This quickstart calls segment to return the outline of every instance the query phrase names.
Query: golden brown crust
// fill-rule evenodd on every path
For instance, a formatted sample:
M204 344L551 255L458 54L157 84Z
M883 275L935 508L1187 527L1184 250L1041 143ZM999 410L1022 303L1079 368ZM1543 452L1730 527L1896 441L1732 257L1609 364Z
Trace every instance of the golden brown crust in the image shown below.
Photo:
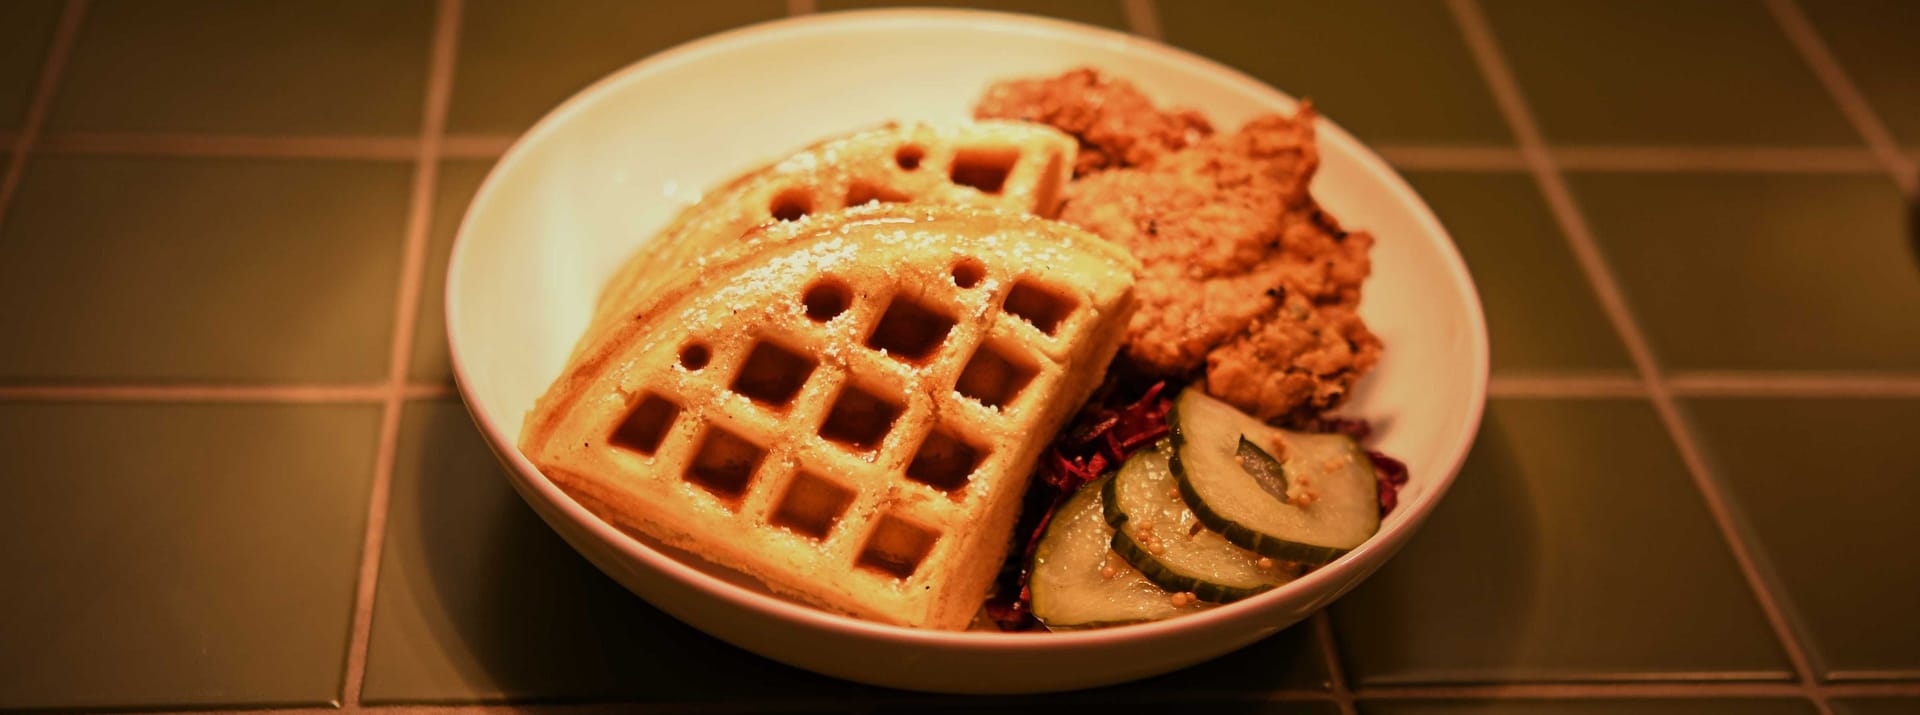
M1120 166L1078 177L1069 185L1060 217L1129 248L1146 267L1137 289L1142 305L1129 325L1125 355L1149 372L1180 377L1202 373L1208 392L1264 419L1282 419L1337 406L1378 359L1382 345L1355 313L1370 265L1371 234L1346 231L1316 203L1308 188L1319 162L1312 105L1304 103L1294 116L1268 115L1255 118L1236 132L1183 139L1166 129L1183 125L1184 114L1160 111L1129 85L1078 70L1056 78L1003 83L983 98L979 114L1057 121L1084 144L1117 157ZM1103 88L1096 99L1074 103L1067 93L1083 87Z
M977 119L1013 119L1051 125L1075 136L1081 143L1073 174L1080 176L1107 169L1143 165L1168 152L1178 150L1212 133L1212 127L1201 114L1191 111L1162 112L1155 108L1150 99L1129 82L1110 78L1090 68L1079 68L1055 77L1011 80L993 84L977 104L974 114Z
M819 215L814 221L764 226L713 258L702 273L648 296L634 318L592 338L528 416L519 447L554 483L611 523L759 579L772 590L838 612L917 627L964 628L971 620L1004 556L1031 467L1049 438L1088 395L1121 341L1138 264L1124 250L1066 224L991 210L928 206L874 206ZM954 322L926 354L892 356L871 336L903 300ZM854 387L892 403L898 411L871 445L837 441L823 426ZM843 510L795 507L829 523L818 535L780 523L791 493L810 480L846 496ZM1028 381L994 399L958 385L981 355L1026 366ZM786 397L768 398L744 384L770 374L747 366L769 344L808 366L771 371L800 377ZM1050 331L1020 317L1010 297L1021 286L1040 286L1072 307ZM940 439L975 450L963 471L936 478L910 478L924 455L939 461ZM844 287L846 300L832 317L815 318L802 299L824 280ZM624 430L652 399L675 406L638 448ZM900 575L860 565L873 555L894 556L889 540L922 549ZM693 368L681 356L691 343L706 351ZM709 454L709 443L735 445Z
M1016 122L888 124L819 142L789 156L749 172L706 194L700 202L682 211L669 225L629 258L603 288L589 336L607 328L627 310L721 248L742 240L753 228L868 203L915 203L996 207L1054 217L1075 147L1071 138L1048 126ZM994 183L983 188L970 185L966 167L982 168Z

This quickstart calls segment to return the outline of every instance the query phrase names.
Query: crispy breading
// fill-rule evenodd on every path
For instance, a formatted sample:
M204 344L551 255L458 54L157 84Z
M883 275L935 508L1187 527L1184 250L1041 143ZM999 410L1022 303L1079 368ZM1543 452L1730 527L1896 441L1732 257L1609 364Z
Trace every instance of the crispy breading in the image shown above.
M1356 314L1362 284L1370 272L1371 234L1346 231L1314 201L1307 187L1319 162L1310 103L1293 116L1263 115L1233 133L1204 136L1170 147L1155 133L1130 143L1110 137L1111 132L1178 125L1184 115L1160 112L1126 82L1086 76L1086 69L1051 80L1056 90L1095 85L1124 101L1074 103L1058 97L1031 99L1040 109L1023 116L1055 117L1059 107L1093 107L1096 121L1068 111L1074 122L1054 125L1079 136L1084 145L1122 147L1123 166L1081 176L1069 186L1060 218L1127 247L1147 267L1136 289L1142 304L1129 325L1125 355L1150 373L1203 379L1208 392L1266 420L1301 418L1341 404L1357 379L1377 363L1383 345ZM1010 98L1031 94L1040 85L1031 80L989 92L997 116L1022 116ZM1100 128L1098 136L1082 134L1084 127Z
M1128 81L1111 79L1089 68L1081 68L1050 78L1012 80L993 84L975 107L976 119L1014 119L1049 124L1076 136L1082 144L1074 166L1076 177L1105 169L1141 165L1166 152L1180 149L1212 133L1211 125L1197 111L1160 112L1149 99Z

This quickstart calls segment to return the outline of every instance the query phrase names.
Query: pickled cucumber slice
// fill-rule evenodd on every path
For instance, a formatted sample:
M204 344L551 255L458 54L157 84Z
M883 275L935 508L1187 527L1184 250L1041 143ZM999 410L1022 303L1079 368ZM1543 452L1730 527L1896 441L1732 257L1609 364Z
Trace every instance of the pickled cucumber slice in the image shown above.
M1103 518L1101 501L1102 487L1113 478L1110 474L1081 488L1056 512L1034 554L1034 562L1029 583L1034 615L1050 629L1061 630L1092 628L1158 620L1207 608L1207 604L1195 603L1180 607L1174 605L1172 594L1151 582L1110 549L1113 530Z
M1240 547L1277 559L1312 565L1325 564L1361 544L1378 530L1380 521L1376 477L1371 462L1355 441L1346 435L1293 432L1273 427L1191 387L1177 397L1169 417L1174 454L1169 464L1183 498L1201 522ZM1276 475L1273 466L1246 452L1247 446L1279 465Z
M1286 565L1233 545L1218 533L1206 528L1182 500L1168 464L1173 449L1169 440L1163 441L1132 456L1103 488L1103 502L1108 523L1115 527L1111 548L1153 582L1174 592L1189 592L1200 600L1223 603L1249 597L1292 580L1296 574Z

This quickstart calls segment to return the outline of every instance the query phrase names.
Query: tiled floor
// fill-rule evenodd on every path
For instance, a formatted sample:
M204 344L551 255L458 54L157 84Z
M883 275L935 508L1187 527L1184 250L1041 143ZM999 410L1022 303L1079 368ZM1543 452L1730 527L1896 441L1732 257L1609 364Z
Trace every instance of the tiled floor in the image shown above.
M706 3L640 3L617 0L474 0L465 7L448 129L452 132L518 133L576 91L616 69L655 52L712 33L785 15L784 6L779 0L734 0Z
M135 0L101 0L91 4L47 125L52 131L283 134L393 134L414 132L419 125L432 7L428 0L332 0L192 2Z
M952 699L875 690L797 671L723 645L651 609L577 558L512 494L452 394L441 316L444 265L465 204L510 139L571 93L617 67L683 41L800 10L834 11L873 3L842 0L654 4L606 0L442 0L255 3L236 0L0 1L0 388L0 573L0 709L386 708L419 702L488 710L503 702L611 702L672 711L1055 712L1079 702L1135 713L1197 703L1238 713L1920 713L1920 568L1904 547L1920 538L1912 429L1920 423L1920 247L1906 175L1920 150L1915 4L1898 0L1691 0L1669 3L1413 0L1332 4L1063 0L952 3L1030 12L1164 37L1304 97L1394 159L1455 235L1484 298L1494 343L1494 400L1458 486L1407 551L1323 616L1212 664L1116 688L1037 698ZM420 134L445 105L445 144Z
M1294 95L1312 99L1317 108L1368 142L1424 144L1511 144L1511 136L1444 5L1437 0L1397 2L1329 3L1304 0L1253 4L1228 0L1163 2L1158 16L1166 40L1234 66Z
M0 352L0 379L42 382L376 382L385 376L407 203L409 167L397 162L360 161L43 155L29 160L0 232L0 302L21 308L0 313L0 330L34 349Z
M23 123L30 96L39 76L61 7L59 0L17 1L0 4L0 131L18 129Z
M1685 469L1650 405L1638 399L1578 400L1499 399L1490 404L1476 445L1452 490L1413 544L1379 573L1333 607L1333 619L1354 680L1359 686L1439 682L1651 680L1685 678L1787 680L1792 672Z
M0 402L0 443L7 477L0 480L0 563L9 575L0 597L0 708L311 705L338 699L380 414L377 405L212 404Z
M1762 5L1748 0L1680 0L1651 6L1602 0L1568 0L1545 5L1527 0L1486 0L1483 5L1546 137L1555 143L1739 146L1794 145L1827 146L1858 145L1858 137Z
M1908 28L1920 26L1920 5L1902 0L1850 0L1846 2L1808 3L1805 9L1818 31L1830 39L1832 50L1841 60L1876 114L1906 147L1920 147L1920 83L1914 82L1909 68L1920 66L1920 43L1913 42Z

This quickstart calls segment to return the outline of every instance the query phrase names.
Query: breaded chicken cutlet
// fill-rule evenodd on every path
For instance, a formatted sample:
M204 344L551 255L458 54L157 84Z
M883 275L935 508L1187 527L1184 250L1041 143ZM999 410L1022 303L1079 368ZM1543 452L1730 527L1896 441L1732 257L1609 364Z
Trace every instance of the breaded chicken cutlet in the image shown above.
M1370 271L1371 234L1346 231L1316 203L1307 187L1318 164L1311 105L1303 104L1296 116L1262 115L1232 134L1211 134L1189 113L1159 111L1132 85L1083 69L1045 80L1016 80L990 89L975 115L1026 118L1053 124L1103 153L1105 161L1070 183L1060 218L1128 248L1146 267L1137 287L1141 305L1128 326L1125 355L1149 373L1203 379L1208 392L1264 420L1301 420L1341 404L1359 378L1377 363L1383 346L1356 313L1362 284Z
M1142 165L1162 154L1183 148L1214 132L1209 122L1196 111L1162 112L1130 82L1107 77L1090 68L1081 68L1050 78L1008 80L992 85L975 106L976 119L1012 119L1052 125L1076 137L1080 143L1074 174L1080 177L1098 171Z

